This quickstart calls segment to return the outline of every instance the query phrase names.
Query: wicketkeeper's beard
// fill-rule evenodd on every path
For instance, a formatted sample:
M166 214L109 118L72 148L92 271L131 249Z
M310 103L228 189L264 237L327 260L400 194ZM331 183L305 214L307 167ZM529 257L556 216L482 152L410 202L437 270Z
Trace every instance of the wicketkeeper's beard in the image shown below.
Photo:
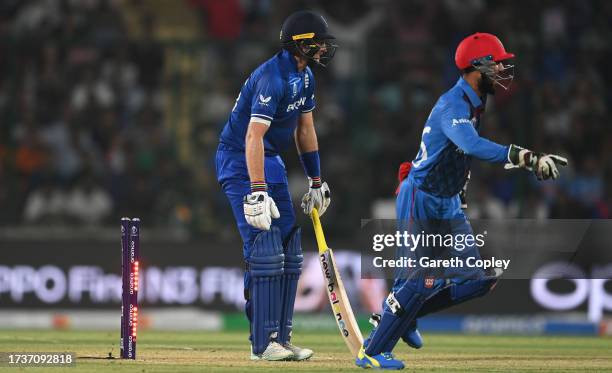
M481 94L486 95L488 94L493 95L495 94L494 82L485 74L481 72L481 78L478 83L478 87Z

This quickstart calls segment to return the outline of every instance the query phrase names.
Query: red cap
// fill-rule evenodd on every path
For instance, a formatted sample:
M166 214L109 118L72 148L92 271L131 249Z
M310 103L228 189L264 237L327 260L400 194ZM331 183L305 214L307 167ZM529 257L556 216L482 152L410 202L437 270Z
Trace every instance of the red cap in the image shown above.
M460 69L465 69L471 66L473 61L477 59L491 55L496 63L514 57L515 55L506 51L500 40L494 35L487 33L476 33L465 38L457 47L455 55L455 60L456 66Z

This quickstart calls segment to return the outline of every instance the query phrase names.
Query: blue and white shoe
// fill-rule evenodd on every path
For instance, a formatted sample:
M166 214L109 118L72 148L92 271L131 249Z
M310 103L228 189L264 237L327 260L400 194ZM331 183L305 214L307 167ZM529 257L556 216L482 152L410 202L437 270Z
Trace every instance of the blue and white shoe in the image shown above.
M365 369L370 368L376 369L395 370L399 370L405 368L404 363L400 360L395 359L391 352L384 352L378 355L370 356L365 353L365 349L363 346L360 350L356 359L355 364L360 367Z
M402 336L402 340L412 348L419 349L423 347L423 340L421 335L417 328L417 324L416 319L406 331Z

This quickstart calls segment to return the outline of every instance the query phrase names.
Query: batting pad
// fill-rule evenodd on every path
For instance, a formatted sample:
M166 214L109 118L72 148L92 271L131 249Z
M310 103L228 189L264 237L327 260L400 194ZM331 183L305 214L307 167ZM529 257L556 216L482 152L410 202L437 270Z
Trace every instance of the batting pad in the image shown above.
M274 226L268 231L263 231L256 237L251 250L251 255L248 260L251 279L249 292L252 305L252 320L251 329L253 348L253 353L262 354L271 340L278 339L280 329L281 297L281 288L284 269L284 257L280 230Z
M391 351L416 317L417 313L428 298L444 287L445 281L441 279L434 279L430 282L425 279L417 277L418 278L406 281L400 289L390 293L387 299L383 315L376 329L369 339L366 354L372 356Z
M302 271L302 265L303 259L301 243L301 228L295 227L290 234L287 244L285 246L285 252L284 273L282 277L282 300L280 324L280 342L285 343L290 340L292 329L292 319L297 289L298 281Z

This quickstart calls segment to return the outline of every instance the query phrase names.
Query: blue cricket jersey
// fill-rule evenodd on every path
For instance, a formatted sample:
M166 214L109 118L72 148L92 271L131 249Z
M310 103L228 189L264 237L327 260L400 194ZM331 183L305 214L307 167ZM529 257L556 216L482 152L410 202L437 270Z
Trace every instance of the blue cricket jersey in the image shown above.
M475 157L490 162L507 162L509 147L501 145L479 136L480 124L480 117L484 109L484 102L463 78L459 78L455 86L441 96L430 113L423 130L419 152L413 161L410 176L421 190L440 197L450 197L459 193L466 181L470 168L471 158Z
M286 173L279 153L288 148L293 142L293 135L299 115L311 111L316 107L314 94L315 82L313 74L309 67L300 72L295 59L289 52L283 50L254 70L242 87L229 118L224 127L220 136L220 149L226 153L221 160L217 159L217 176L220 181L229 178L248 178L245 156L245 138L249 123L253 121L267 124L269 128L264 137L266 182L286 182Z

